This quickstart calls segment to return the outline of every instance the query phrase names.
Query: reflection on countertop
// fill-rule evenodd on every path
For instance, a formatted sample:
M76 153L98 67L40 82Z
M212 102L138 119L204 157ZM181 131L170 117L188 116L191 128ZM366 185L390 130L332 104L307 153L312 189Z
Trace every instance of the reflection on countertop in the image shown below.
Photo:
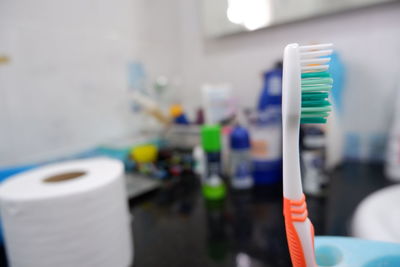
M286 241L282 211L282 190L279 184L271 187L255 188L251 191L239 192L229 192L228 197L223 201L205 201L200 192L200 185L198 179L192 176L188 176L169 181L159 191L131 203L131 208L134 219L135 257L135 266L139 267L146 266L193 266L236 266L240 267L253 266L291 266ZM384 179L382 165L376 164L346 163L331 174L331 182L326 198L307 197L310 217L314 224L317 235L349 235L347 227L351 219L352 214L359 202L370 193L390 184Z

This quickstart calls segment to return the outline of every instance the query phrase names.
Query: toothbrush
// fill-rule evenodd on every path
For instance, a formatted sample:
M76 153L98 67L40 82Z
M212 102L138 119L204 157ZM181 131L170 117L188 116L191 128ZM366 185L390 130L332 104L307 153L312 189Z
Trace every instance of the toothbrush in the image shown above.
M285 225L290 255L293 267L316 267L314 247L314 228L308 217L308 213L304 195L302 189L299 152L299 131L300 123L325 123L331 107L327 98L333 82L328 72L330 57L332 44L322 44L306 46L300 46L295 43L286 46L284 51L282 97L283 143L283 184L284 206Z

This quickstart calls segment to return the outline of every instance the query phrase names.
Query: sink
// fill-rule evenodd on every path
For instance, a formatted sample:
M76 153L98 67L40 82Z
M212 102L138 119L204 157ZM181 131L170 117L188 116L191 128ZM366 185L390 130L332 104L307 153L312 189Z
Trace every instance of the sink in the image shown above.
M357 208L353 218L351 229L352 235L359 238L381 241L400 243L400 185L393 185L377 191L370 195L361 202Z

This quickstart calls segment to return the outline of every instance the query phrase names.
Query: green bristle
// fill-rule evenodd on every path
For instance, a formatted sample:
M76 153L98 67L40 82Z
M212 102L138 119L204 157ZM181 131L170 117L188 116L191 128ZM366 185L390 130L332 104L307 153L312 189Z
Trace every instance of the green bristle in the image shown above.
M302 92L302 101L308 101L319 100L323 100L327 98L329 94L326 92Z
M329 94L328 93L332 88L333 80L328 72L309 72L301 74L301 86L302 96L301 115L301 119L300 123L326 123L326 118L331 110L331 105L328 99Z
M300 123L305 124L312 123L316 123L321 124L326 123L326 119L324 118L301 118Z
M327 112L313 112L303 113L302 111L301 116L301 118L305 118L322 117L326 117L330 114Z
M302 107L320 107L331 106L330 102L328 100L322 99L324 100L305 100L307 101L302 100Z
M301 80L301 85L303 86L308 85L327 84L333 84L333 79L331 78L310 78L312 79L306 78Z
M301 76L302 79L307 78L330 78L331 76L328 72L324 71L325 72L310 72L302 73Z
M301 86L302 91L305 92L310 92L317 91L315 92L322 91L329 91L332 87L332 85L325 85L319 84L321 85L309 86Z
M302 107L301 110L302 114L304 111L304 113L311 112L327 112L331 111L331 107L330 106L326 106L324 107Z

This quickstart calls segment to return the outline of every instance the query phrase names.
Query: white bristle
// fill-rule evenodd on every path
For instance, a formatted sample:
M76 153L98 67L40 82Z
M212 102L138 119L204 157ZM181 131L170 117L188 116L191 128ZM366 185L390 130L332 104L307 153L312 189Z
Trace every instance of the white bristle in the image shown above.
M306 51L319 50L325 49L332 48L333 44L329 43L327 44L319 44L313 45L299 46L299 50L302 52Z
M324 64L330 62L330 58L316 58L314 59L305 59L300 61L300 64L303 66L311 64Z
M301 52L300 54L300 58L303 59L316 58L324 56L328 56L332 54L333 51L330 49L328 50L323 50L307 52Z
M323 70L327 70L329 67L329 65L316 65L314 66L302 66L301 69L303 71L309 71L316 70L320 71Z

